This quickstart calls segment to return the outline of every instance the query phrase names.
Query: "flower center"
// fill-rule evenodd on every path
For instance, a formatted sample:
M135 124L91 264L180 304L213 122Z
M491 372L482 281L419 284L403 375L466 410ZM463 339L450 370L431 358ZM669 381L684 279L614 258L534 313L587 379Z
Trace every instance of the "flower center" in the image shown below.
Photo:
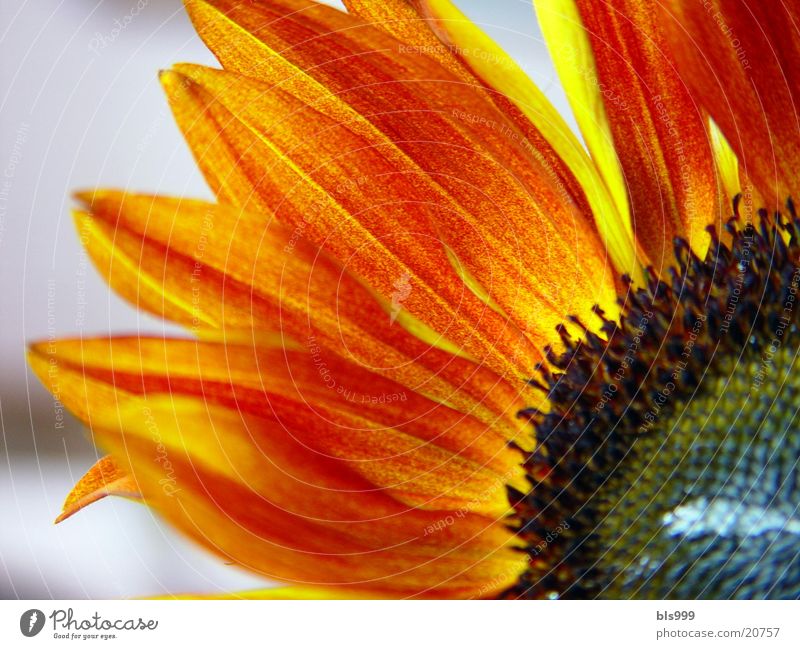
M549 412L524 411L535 427L537 446L525 461L531 487L527 494L509 490L529 557L528 569L508 595L518 597L705 598L796 597L800 591L800 435L796 421L800 407L800 223L790 202L788 219L761 211L755 228L733 219L727 228L731 238L725 244L715 237L705 261L695 257L684 242L676 242L676 265L669 280L652 280L647 288L631 291L622 305L624 315L619 325L605 320L600 335L587 331L579 342L562 333L566 351L559 355L549 352L549 365L535 384L548 393Z

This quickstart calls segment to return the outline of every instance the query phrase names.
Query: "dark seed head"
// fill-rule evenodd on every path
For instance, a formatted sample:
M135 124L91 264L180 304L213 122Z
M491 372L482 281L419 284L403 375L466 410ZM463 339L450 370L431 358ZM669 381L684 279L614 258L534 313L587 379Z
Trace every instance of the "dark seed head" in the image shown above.
M675 242L676 265L666 277L649 279L647 287L628 292L619 324L602 318L601 336L587 331L579 341L565 337L565 352L550 355L551 367L530 384L546 392L550 411L526 410L534 429L536 445L525 461L531 490L513 497L519 534L526 542L530 566L508 597L710 598L800 597L800 434L797 417L800 406L800 239L800 225L791 203L787 205L788 218L760 212L757 224L744 224L734 215L724 243L712 229L712 245L705 259L699 259L682 239Z

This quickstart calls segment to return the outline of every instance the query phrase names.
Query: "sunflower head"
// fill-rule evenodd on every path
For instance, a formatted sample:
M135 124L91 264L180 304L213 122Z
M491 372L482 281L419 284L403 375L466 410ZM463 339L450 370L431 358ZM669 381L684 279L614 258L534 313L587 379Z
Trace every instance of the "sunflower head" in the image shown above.
M800 579L796 554L799 439L795 432L799 223L789 196L797 193L800 141L791 109L800 50L782 34L784 24L800 24L798 3L548 0L534 5L581 132L582 143L520 67L448 0L345 0L346 13L309 0L186 0L187 12L221 68L179 63L159 75L174 115L215 198L212 202L109 190L82 191L74 218L94 263L113 288L137 307L186 327L187 338L123 337L52 341L31 345L31 365L56 397L87 424L106 455L75 485L58 520L111 493L141 500L189 537L234 565L295 587L244 594L259 597L797 597Z
M548 394L549 412L528 411L536 429L537 448L526 461L531 488L527 494L513 493L532 561L526 577L510 593L523 595L632 597L727 598L792 597L798 589L796 500L800 438L795 432L797 412L798 291L800 287L800 245L797 215L789 202L789 219L760 213L760 231L735 219L729 223L730 244L720 242L711 230L713 245L702 261L681 241L676 242L676 265L668 281L656 279L629 294L620 323L605 321L605 339L589 331L581 340L565 339L566 353L551 357L539 385Z

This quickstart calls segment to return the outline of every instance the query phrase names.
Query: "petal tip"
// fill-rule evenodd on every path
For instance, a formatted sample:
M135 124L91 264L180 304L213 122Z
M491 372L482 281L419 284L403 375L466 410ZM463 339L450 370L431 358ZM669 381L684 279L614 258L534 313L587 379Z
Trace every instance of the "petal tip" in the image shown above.
M74 486L66 498L62 507L62 511L53 522L57 524L65 520L87 506L109 495L115 495L137 499L141 499L141 495L133 477L126 471L109 455L98 460Z
M74 200L82 205L83 207L90 208L102 192L95 188L90 189L81 189L73 191L71 195Z
M169 68L165 69L158 70L158 77L160 82L165 89L168 90L174 89L183 85L186 83L184 76L173 68Z

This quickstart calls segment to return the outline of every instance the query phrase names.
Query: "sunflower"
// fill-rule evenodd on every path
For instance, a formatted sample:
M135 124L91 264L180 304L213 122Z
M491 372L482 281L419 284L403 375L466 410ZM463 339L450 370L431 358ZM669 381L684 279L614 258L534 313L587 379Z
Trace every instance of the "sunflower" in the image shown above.
M583 138L582 143L514 61L448 0L345 0L347 13L307 0L186 0L190 18L222 69L182 63L160 74L172 111L216 199L215 203L102 189L78 194L77 227L92 259L112 287L135 306L187 327L185 338L126 337L62 340L31 345L31 365L58 400L87 424L105 455L73 488L60 519L111 493L141 500L189 537L225 560L264 577L265 589L236 597L780 597L800 594L798 494L800 443L796 425L800 228L790 195L796 194L800 143L795 95L800 73L800 4L734 0L643 2L636 0L537 0L537 15Z

